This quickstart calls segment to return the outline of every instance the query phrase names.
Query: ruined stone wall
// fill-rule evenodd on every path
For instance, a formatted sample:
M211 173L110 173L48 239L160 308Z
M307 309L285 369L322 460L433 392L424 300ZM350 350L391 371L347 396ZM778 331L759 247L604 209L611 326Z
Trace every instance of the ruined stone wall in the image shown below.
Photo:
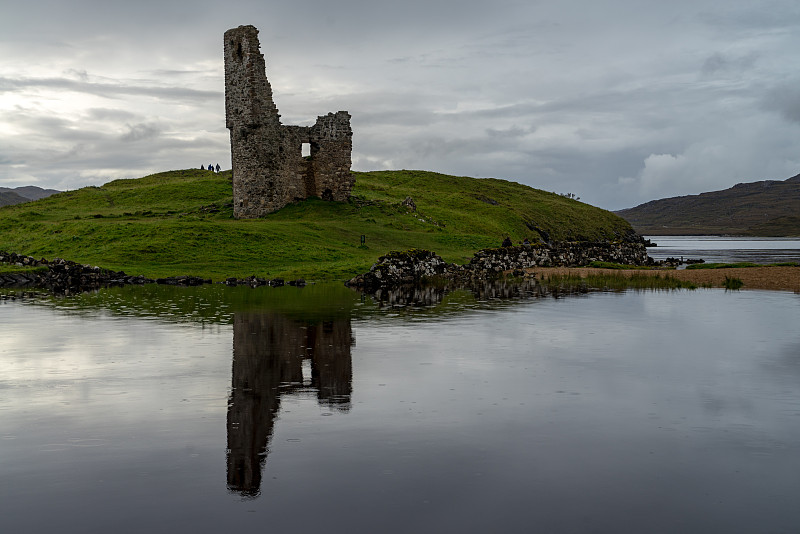
M349 112L341 111L318 117L314 127L283 126L266 75L264 58L260 51L257 28L250 26L240 26L226 32L224 38L226 114L226 126L230 131L233 174L234 215L238 218L255 218L279 209L290 202L316 196L328 200L345 201L349 198L354 182L351 172L352 132ZM311 155L307 159L302 156L303 143L309 143Z
M577 242L554 242L546 245L516 246L481 250L476 253L467 265L473 270L499 272L516 269L522 269L540 266L547 267L576 267L586 265L594 261L608 262L629 265L646 265L649 259L645 246L641 243Z
M335 114L330 112L325 116L318 117L315 125L310 129L311 159L315 192L309 193L327 200L342 201L348 201L355 181L350 172L352 145L352 131L350 125L350 114L345 111L340 111Z
M360 287L373 291L378 288L386 288L419 283L432 279L485 279L500 275L506 271L538 267L575 267L589 264L594 261L601 261L632 265L642 265L653 264L643 243L575 242L554 242L549 244L506 247L477 251L468 264L463 265L447 264L441 257L427 250L413 250L402 252L392 252L379 258L367 273L352 278L346 284L352 287Z

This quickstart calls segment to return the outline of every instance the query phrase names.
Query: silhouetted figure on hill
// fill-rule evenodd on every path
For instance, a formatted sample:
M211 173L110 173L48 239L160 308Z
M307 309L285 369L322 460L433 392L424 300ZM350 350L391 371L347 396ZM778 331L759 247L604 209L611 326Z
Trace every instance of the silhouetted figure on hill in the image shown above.
M513 244L510 238L510 237L507 236L503 241L502 243L502 247L509 247L513 246Z
M219 173L221 168L219 167L221 166L217 163L215 167L215 172L218 173Z

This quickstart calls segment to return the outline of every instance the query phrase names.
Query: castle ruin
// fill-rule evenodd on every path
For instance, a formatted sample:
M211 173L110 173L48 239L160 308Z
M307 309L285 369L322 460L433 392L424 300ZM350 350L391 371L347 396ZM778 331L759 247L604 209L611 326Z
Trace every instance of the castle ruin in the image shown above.
M255 218L280 209L290 202L316 196L325 200L348 201L355 180L351 173L352 132L349 113L345 110L320 116L312 127L281 125L279 112L273 101L271 87L267 79L264 58L259 49L258 31L252 24L225 31L224 39L226 126L230 131L233 177L234 217L239 218ZM303 144L309 144L310 156L303 157Z

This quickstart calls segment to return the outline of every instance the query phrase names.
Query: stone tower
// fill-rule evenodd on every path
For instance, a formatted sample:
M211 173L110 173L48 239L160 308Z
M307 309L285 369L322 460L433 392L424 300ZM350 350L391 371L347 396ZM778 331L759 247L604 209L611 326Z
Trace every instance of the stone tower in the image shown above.
M277 108L273 101L271 87L267 79L264 58L260 51L258 31L254 26L248 25L228 30L224 35L226 125L230 132L233 174L234 217L239 218L256 218L279 209L293 201L315 196L327 200L348 201L355 180L351 173L352 132L349 112L341 111L318 117L314 126L282 126ZM309 144L310 156L302 157L303 143Z

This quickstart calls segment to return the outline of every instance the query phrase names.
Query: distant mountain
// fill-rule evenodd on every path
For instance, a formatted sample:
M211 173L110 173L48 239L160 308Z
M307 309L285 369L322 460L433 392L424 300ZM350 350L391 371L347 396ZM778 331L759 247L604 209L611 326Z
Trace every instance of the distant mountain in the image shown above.
M12 190L6 190L6 188L2 188L0 191L0 207L3 206L14 205L29 202L31 199L26 198L18 194Z
M800 174L783 181L770 180L738 184L725 190L651 201L635 207L614 212L628 220L638 233L646 235L740 235L776 237L785 236L800 236Z
M53 189L45 189L35 186L24 186L22 187L12 188L0 187L0 206L13 205L19 204L47 197L60 192Z

